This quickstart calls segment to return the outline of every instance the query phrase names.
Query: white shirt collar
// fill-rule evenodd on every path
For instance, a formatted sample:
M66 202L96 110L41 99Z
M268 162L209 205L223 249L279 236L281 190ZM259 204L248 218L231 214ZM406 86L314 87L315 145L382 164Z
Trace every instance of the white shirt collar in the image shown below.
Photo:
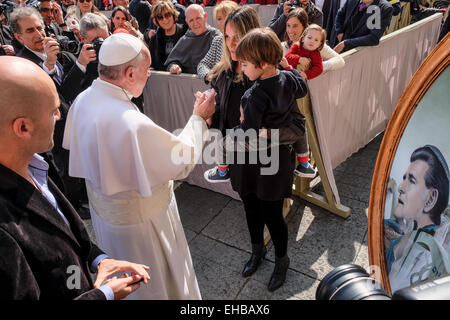
M47 57L46 53L44 52L40 52L32 50L26 46L25 47L40 58L44 61L46 61Z

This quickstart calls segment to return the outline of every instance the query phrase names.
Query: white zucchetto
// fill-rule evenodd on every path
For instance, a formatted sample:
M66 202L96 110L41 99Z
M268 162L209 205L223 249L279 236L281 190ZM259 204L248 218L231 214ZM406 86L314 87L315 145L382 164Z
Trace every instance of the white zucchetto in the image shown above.
M143 46L143 42L135 36L129 34L123 33L118 33L112 35L105 39L100 49L99 56L99 61L102 65L109 66L114 66L123 64L128 62L134 59L141 51Z

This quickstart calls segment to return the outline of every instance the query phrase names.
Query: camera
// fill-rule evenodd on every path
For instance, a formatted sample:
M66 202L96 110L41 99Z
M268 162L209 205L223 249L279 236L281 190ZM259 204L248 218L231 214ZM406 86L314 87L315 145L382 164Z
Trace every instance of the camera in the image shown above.
M16 3L9 0L7 0L0 3L0 15L3 14L8 18L8 15L12 12L15 7L19 7L18 6Z
M290 11L297 9L295 8L300 8L302 7L302 3L298 0L293 0L290 5L289 13L290 12L292 12Z
M58 43L61 51L66 51L75 54L78 52L78 45L77 41L70 40L67 36L61 36L57 35L56 34L55 39Z
M379 283L374 279L360 266L352 264L347 264L336 268L324 277L320 283L316 291L316 300L389 300L390 298Z
M104 39L100 37L96 37L92 42L92 47L88 49L91 50L95 50L96 55L98 61L99 52L102 45L104 41Z
M360 266L352 264L347 264L336 268L324 277L320 283L316 291L316 300L391 300L391 298L382 287L380 283L373 278ZM442 277L430 280L426 280L396 291L392 296L392 300L450 300L450 274Z

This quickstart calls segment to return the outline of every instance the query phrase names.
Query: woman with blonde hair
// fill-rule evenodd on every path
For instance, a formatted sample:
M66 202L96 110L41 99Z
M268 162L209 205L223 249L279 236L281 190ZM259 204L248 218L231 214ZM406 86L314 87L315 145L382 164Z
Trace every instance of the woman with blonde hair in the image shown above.
M277 159L271 159L279 164L277 173L270 175L261 175L261 163L251 164L247 161L243 164L230 164L228 172L232 187L239 195L243 202L251 243L252 254L242 271L242 277L249 277L255 272L264 259L267 252L264 242L264 226L268 226L275 249L275 266L268 285L268 290L273 291L282 286L285 280L289 264L287 253L288 234L287 225L282 215L283 199L292 195L292 189L293 171L295 167L295 153L287 146L279 146ZM226 130L234 128L240 124L240 113L241 99L246 91L252 86L252 82L242 73L241 62L237 59L236 50L240 41L250 30L261 27L261 23L257 12L249 6L242 6L230 12L227 17L224 24L224 42L222 58L210 73L212 86L216 93L216 111L209 122L211 128L219 129L225 137ZM245 157L248 161L248 154L244 154Z
M238 4L234 1L226 0L215 6L214 11L214 16L216 20L218 28L222 34L215 37L214 38L211 44L211 46L208 52L205 56L200 62L197 67L197 75L207 83L209 83L210 79L208 75L210 71L220 60L222 56L223 40L223 29L225 20L229 12L230 12L234 9L238 8Z

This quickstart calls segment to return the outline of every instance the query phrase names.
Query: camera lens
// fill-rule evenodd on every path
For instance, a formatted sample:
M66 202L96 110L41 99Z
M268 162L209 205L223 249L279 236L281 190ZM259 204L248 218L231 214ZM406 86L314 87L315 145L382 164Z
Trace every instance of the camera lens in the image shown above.
M369 275L362 267L352 264L347 264L339 267L330 272L320 283L316 291L316 300L390 300L389 295L383 290L382 286L371 277Z
M75 41L71 40L70 41L68 37L64 36L56 36L56 41L58 42L61 51L66 51L74 54L77 53L78 49L78 43Z

